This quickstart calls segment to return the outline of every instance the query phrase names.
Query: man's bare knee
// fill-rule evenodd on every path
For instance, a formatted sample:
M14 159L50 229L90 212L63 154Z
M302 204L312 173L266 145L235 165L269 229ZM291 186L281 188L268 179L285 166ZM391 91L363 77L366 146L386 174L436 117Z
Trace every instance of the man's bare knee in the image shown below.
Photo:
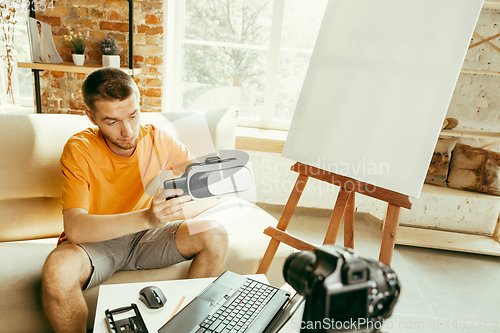
M42 275L42 286L45 294L57 298L72 290L82 287L89 277L91 272L91 264L85 251L77 245L65 244L53 251L48 257L43 268Z
M176 244L178 249L182 256L188 258L196 256L202 253L213 260L219 261L223 261L227 252L228 244L228 238L226 229L219 222L210 220L191 220L184 223L179 227L176 237ZM198 231L193 233L193 230Z
M213 220L202 221L204 222L206 231L201 233L202 238L205 250L209 251L215 255L219 256L224 258L227 252L228 246L228 237L227 232L224 226L218 222Z

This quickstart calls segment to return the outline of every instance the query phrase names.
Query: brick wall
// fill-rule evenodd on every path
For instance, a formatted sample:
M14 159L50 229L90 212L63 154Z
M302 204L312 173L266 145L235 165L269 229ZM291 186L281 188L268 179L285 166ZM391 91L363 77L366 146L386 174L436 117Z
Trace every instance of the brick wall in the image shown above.
M447 117L453 117L458 119L460 126L479 130L496 131L500 132L500 117L498 111L500 107L500 76L462 73L459 77L448 111ZM476 47L469 49L463 64L463 68L496 72L500 72L500 52L496 50L487 42ZM475 31L485 38L496 35L500 32L500 10L482 10ZM462 138L463 143L479 146L490 141L482 142L478 140L463 140ZM500 47L500 42L498 37L490 41L496 48ZM496 145L489 148L500 152L500 145ZM471 44L481 41L477 37L473 37Z
M69 33L68 28L76 32L89 33L89 37L86 52L86 64L102 64L102 55L97 46L99 41L108 35L114 37L124 49L120 54L121 66L128 67L129 60L128 39L128 0L54 0L54 8L43 12L36 12L36 18L51 25L55 44L60 55L65 62L71 62L72 49L62 37ZM138 85L141 93L141 111L160 111L162 90L161 86L163 69L163 1L151 0L134 0L134 64L142 69L142 73L133 77ZM81 93L81 85L86 75L82 74L51 71L44 71L40 74L42 109L43 113L70 113L83 114L85 109Z

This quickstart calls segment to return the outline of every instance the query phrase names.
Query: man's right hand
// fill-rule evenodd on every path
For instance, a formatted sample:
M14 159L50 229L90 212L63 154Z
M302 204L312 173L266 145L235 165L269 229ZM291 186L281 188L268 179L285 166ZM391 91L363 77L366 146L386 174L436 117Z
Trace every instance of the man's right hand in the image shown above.
M73 244L103 241L116 238L151 228L161 228L171 221L185 219L183 212L183 203L192 199L189 195L181 196L183 193L182 189L171 189L163 191L157 196L153 200L150 208L127 213L107 215L101 215L89 214L87 209L79 208L71 208L63 211L64 230L67 238ZM177 195L180 196L166 201L165 197Z
M165 226L169 222L179 217L182 219L183 214L183 203L192 200L189 195L180 196L184 193L182 189L167 189L159 193L152 201L151 207L148 210L148 218L151 228L159 228ZM179 196L168 200L165 199L172 196Z

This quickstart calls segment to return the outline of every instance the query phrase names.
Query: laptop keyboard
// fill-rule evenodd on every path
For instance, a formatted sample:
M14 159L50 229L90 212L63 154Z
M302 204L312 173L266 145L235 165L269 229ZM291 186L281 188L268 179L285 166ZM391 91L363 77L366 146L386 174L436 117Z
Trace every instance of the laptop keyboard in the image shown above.
M219 308L213 315L209 315L200 325L200 329L196 333L210 332L225 333L237 333L244 332L250 325L274 295L278 289L262 283L249 279L238 291L239 295L229 304L226 303Z

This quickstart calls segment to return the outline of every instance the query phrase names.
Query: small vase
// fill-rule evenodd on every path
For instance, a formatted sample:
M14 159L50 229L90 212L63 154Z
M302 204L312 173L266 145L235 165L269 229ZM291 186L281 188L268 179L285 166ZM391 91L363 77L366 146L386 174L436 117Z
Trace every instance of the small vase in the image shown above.
M102 57L102 61L103 67L112 67L119 68L120 66L120 56L118 55L103 55Z
M85 55L83 54L72 54L73 61L75 65L80 66L82 66L84 63L85 59Z

